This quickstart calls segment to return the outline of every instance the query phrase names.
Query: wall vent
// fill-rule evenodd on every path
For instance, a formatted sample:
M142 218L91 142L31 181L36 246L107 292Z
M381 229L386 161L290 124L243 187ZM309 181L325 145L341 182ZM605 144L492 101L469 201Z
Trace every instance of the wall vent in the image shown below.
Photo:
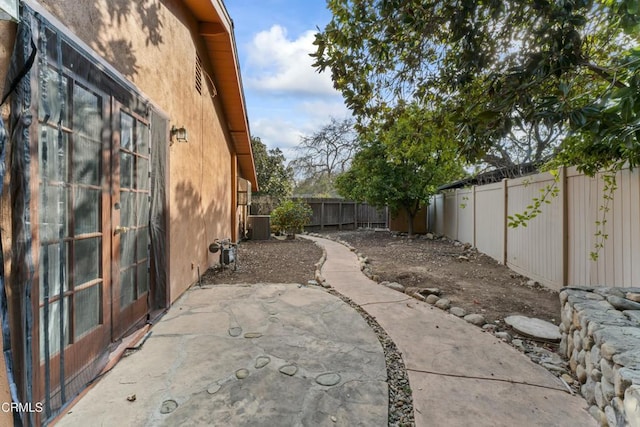
M198 93L202 95L202 63L201 59L198 54L196 56L195 77L195 87Z

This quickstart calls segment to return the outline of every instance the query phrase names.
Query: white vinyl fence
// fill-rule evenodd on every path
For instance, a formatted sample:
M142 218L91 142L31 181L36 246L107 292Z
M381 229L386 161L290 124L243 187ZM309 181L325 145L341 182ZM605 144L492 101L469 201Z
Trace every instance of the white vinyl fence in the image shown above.
M640 172L624 170L616 175L617 189L613 196L602 232L608 235L596 261L591 260L590 253L596 249L598 227L596 221L601 221L605 202L603 181L600 177L590 178L579 173L573 168L560 170L559 195L551 199L551 204L544 204L540 215L528 222L526 227L508 228L508 216L523 212L547 185L553 184L553 177L547 173L514 179L506 179L499 183L447 191L434 197L430 205L428 214L429 230L475 246L481 251L516 271L553 289L559 289L565 286L602 286L621 287L640 286Z

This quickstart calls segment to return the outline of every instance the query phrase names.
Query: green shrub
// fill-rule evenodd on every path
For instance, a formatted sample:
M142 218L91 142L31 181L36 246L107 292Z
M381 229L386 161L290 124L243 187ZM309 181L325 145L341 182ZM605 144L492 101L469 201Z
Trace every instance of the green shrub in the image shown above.
M313 212L310 206L305 202L297 200L286 200L280 204L277 208L272 211L271 216L272 227L277 231L286 233L291 238L295 237L295 233L302 231L304 226L308 224L311 220Z

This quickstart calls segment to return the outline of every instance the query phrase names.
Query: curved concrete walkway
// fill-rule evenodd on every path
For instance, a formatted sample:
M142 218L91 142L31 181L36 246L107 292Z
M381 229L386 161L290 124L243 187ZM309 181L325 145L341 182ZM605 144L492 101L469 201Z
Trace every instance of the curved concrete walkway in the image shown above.
M586 401L578 396L572 396L557 378L504 342L455 316L373 282L361 273L356 255L342 244L326 239L304 236L325 248L328 256L321 271L327 283L359 305L377 320L394 341L402 353L412 387L415 417L417 426L581 426L596 426L596 421L588 414Z

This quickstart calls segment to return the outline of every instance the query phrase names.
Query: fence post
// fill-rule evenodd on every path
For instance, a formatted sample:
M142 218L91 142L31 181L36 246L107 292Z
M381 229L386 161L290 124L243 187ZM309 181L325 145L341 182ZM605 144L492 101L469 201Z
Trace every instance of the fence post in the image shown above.
M562 281L561 286L564 287L568 286L569 266L568 223L568 205L567 182L567 174L566 167L562 166L559 171L559 188L561 200L561 217L562 221L561 226L562 231L561 234L562 242L561 240L562 254Z
M339 207L338 212L338 230L342 230L343 216L343 206L342 202L339 202L338 207Z
M321 206L320 225L320 229L321 231L324 230L325 214L325 205L324 201L322 203L321 201Z
M460 210L460 206L458 200L459 193L459 189L456 188L454 191L455 191L455 203L454 207L455 209L455 235L454 240L458 240L459 242L459 224Z
M476 230L476 185L472 185L472 201L473 205L472 216L472 225L473 229L472 232L473 246L475 249L477 243Z
M503 204L504 202L503 211L503 230L504 232L503 241L502 262L506 267L508 258L507 250L508 246L508 196L508 179L504 178L502 181L503 187Z
M385 206L385 229L389 229L390 225L389 211L389 207L387 206Z

